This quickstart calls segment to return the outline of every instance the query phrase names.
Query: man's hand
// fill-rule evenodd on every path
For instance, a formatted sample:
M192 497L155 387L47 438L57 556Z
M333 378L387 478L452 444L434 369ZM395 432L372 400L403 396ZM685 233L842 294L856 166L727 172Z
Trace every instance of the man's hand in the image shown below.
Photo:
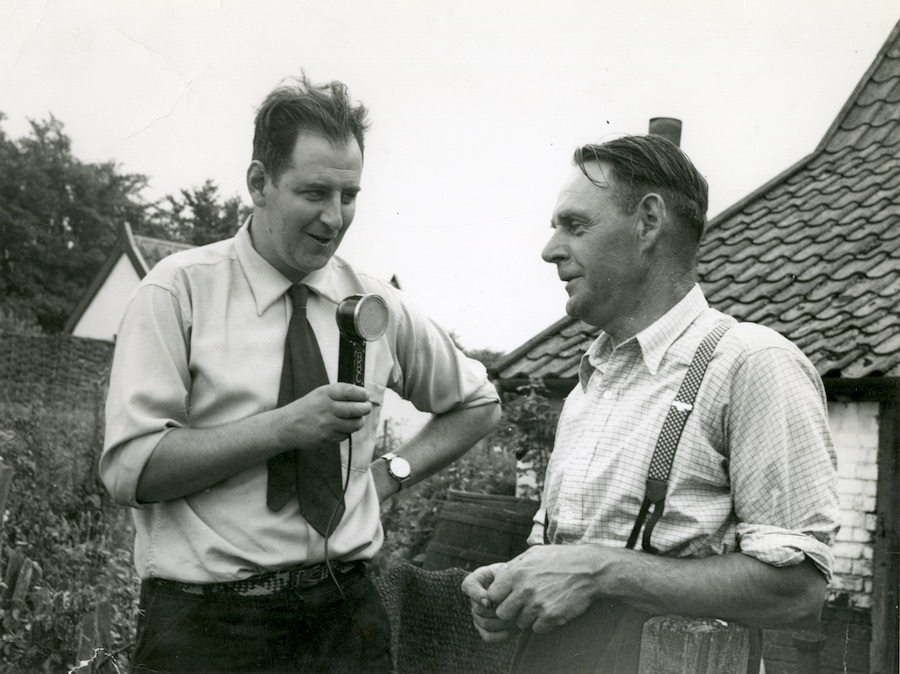
M315 448L328 444L335 444L347 439L350 434L361 429L365 422L365 417L372 411L372 405L368 399L368 392L365 388L346 383L336 383L320 386L301 398L286 405L280 409L283 426L281 430L285 446L292 446L305 449Z
M497 616L487 591L493 582L496 574L506 567L505 562L478 568L464 579L461 588L464 594L469 597L474 626L484 641L489 643L502 642L519 632L515 623L501 620Z
M742 553L731 553L691 559L673 558L620 548L612 548L595 544L537 545L505 565L494 567L490 579L482 582L483 591L498 620L541 634L568 623L586 611L595 600L608 599L619 601L650 615L678 614L688 617L715 618L769 628L805 628L819 617L826 590L825 577L810 559L789 567L775 567Z
M601 595L601 580L606 552L614 556L618 551L591 545L539 545L533 547L496 571L485 591L486 598L494 608L497 619L505 623L513 623L520 629L542 634L567 623L585 612L595 598Z

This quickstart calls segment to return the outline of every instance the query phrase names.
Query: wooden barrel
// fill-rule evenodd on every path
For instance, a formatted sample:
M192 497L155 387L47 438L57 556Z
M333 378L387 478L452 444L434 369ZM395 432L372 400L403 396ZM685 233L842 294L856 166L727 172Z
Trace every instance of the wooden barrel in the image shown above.
M532 528L533 517L539 506L539 502L508 496L481 494L450 490L447 500L439 513L433 536L425 552L424 569L431 570L458 567L471 570L483 565L512 559L527 548L526 540Z

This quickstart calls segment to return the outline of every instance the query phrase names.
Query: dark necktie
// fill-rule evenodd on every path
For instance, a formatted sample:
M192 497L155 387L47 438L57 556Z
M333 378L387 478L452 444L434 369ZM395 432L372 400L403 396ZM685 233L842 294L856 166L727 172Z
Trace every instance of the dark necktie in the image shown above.
M345 510L342 496L340 446L334 444L315 449L289 450L268 460L268 477L267 504L270 510L277 511L284 507L294 495L298 496L302 515L316 531L325 536L336 528ZM307 286L291 285L289 292L293 305L293 314L289 324L284 354L284 360L277 406L281 407L307 394L316 388L329 383L323 360L313 331L306 317ZM328 531L328 524L333 512L334 518Z

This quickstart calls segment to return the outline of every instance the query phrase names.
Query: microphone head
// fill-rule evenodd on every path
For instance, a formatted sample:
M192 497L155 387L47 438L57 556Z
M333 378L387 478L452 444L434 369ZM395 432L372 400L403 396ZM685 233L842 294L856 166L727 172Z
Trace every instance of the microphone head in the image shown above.
M340 331L351 339L373 341L381 337L387 328L388 320L388 313L386 304L382 297L376 294L363 294L346 297L338 306L336 313L336 320Z

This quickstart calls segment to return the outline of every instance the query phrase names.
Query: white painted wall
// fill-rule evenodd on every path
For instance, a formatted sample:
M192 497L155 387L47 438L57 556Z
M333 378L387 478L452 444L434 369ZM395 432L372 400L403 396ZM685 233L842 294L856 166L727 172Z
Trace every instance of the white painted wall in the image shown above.
M74 328L72 334L77 337L101 340L113 342L127 303L130 297L140 280L132 265L125 254L122 254L104 283Z
M840 603L845 593L851 607L868 608L872 607L874 539L876 524L877 459L878 455L879 407L878 403L845 403L829 402L829 418L838 457L838 487L841 510L841 526L834 548L836 558L835 571L829 590L829 599L839 598Z

